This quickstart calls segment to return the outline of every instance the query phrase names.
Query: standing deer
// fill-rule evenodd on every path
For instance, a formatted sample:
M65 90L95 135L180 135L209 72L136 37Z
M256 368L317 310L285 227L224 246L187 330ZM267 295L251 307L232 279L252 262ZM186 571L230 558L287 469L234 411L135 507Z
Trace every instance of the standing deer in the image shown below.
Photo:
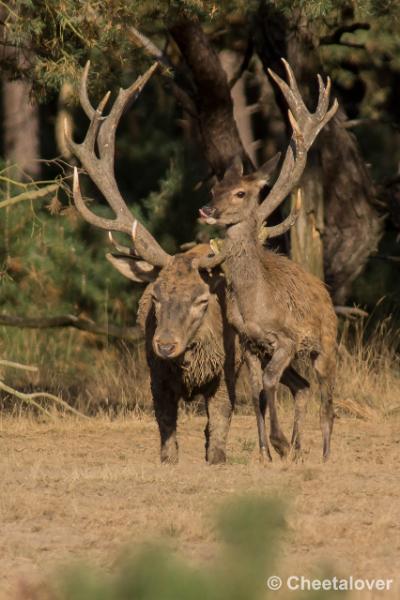
M226 231L226 238L220 259L224 264L228 290L228 318L239 333L253 381L253 394L257 396L262 385L270 410L275 413L276 388L284 372L296 356L305 355L311 357L318 377L321 390L321 406L320 419L323 438L323 459L328 459L334 417L332 399L335 377L337 320L329 294L321 281L287 258L265 249L258 239L260 229L268 218L298 183L306 165L307 152L321 129L334 115L338 106L336 99L329 111L330 79L325 87L319 74L319 98L315 113L310 113L304 104L293 73L288 63L283 59L289 85L270 70L270 75L278 85L289 106L289 119L293 129L292 138L276 181L264 200L260 192L270 181L272 172L278 163L279 156L275 157L255 173L244 176L241 161L236 159L223 178L212 190L212 202L200 210L200 215L207 223L224 227ZM295 421L291 443L298 454L301 447L300 423L309 388L305 388L296 396ZM261 454L269 453L262 414L255 403ZM294 218L292 214L276 227L265 227L266 236L276 235L286 230ZM270 439L280 452L287 452L288 444L284 436L278 440Z
M227 321L225 313L225 283L222 274L217 270L211 271L199 270L199 260L210 253L209 245L201 244L184 253L175 256L161 269L129 253L108 254L107 258L122 274L136 282L148 283L139 303L138 322L145 334L146 354L149 367L154 408L161 439L161 462L176 463L178 459L178 447L176 433L179 399L189 401L200 393L205 398L208 421L205 431L206 443L206 459L211 465L226 461L226 443L235 397L235 384L243 360L237 334Z
M136 98L155 70L154 65L128 89L120 90L108 116L102 114L109 96L108 92L95 111L91 104L87 92L88 63L84 70L80 88L80 102L91 123L82 144L74 143L68 130L65 136L70 149L78 158L116 215L115 219L100 218L86 206L80 191L78 172L75 167L73 189L75 206L86 221L99 228L129 234L133 246L132 250L117 246L118 253L106 255L111 263L125 276L135 281L148 284L139 304L138 319L145 334L147 359L150 370L151 385L156 417L161 437L161 458L162 462L177 463L178 449L176 434L178 403L180 398L188 400L200 393L205 396L208 416L206 431L206 459L211 463L224 463L226 442L235 396L235 383L243 358L237 334L226 318L225 280L219 268L212 269L214 261L219 263L219 256L210 258L210 248L202 244L184 253L171 256L162 249L153 237L132 215L119 192L114 173L115 135L119 120L126 106ZM309 383L289 367L282 375L282 382L288 386L295 397ZM271 428L280 436L279 423L271 420Z

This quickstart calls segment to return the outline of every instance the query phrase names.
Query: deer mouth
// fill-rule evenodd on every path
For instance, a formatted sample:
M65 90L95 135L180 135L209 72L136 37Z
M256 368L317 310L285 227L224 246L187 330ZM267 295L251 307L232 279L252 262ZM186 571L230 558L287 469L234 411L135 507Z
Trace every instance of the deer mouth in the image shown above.
M217 223L217 219L211 215L215 214L215 209L212 208L207 206L203 207L199 209L200 220L205 223L209 225L213 225Z

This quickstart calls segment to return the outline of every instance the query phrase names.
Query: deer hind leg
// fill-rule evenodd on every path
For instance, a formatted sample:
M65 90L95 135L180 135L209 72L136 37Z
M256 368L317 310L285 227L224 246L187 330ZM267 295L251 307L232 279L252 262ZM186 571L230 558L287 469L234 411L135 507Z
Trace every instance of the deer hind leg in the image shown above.
M259 359L248 351L245 351L245 360L248 367L252 398L256 419L258 435L260 455L260 459L263 465L272 460L267 440L265 425L265 415L266 403L263 390L262 381L262 371Z
M291 443L291 456L296 462L301 456L301 446L302 426L305 412L305 408L309 398L310 392L310 386L308 381L303 377L292 367L288 367L283 374L281 382L289 388L293 396L295 405L294 410L294 419Z
M177 425L178 403L178 397L172 391L168 389L167 385L164 381L165 387L160 385L152 386L153 400L155 415L159 429L160 437L160 457L162 463L174 464L178 464L178 445L176 433Z
M290 446L279 424L276 408L276 402L277 388L285 370L292 360L292 353L289 347L282 345L274 352L272 357L265 367L262 380L264 392L267 399L267 403L270 413L270 440L272 445L276 451L282 458L287 456L290 450Z
M335 359L322 353L316 359L314 363L318 378L321 394L320 423L323 441L323 460L327 461L330 454L330 444L334 418L333 399L336 366Z
M279 424L277 412L276 408L277 388L269 389L266 391L264 386L264 392L267 399L267 405L269 409L270 421L270 441L272 446L282 459L289 455L290 448L289 443Z
M233 408L232 403L225 385L221 381L221 385L214 396L206 399L206 404L208 421L205 429L206 445L206 461L210 464L220 464L226 462L226 446Z

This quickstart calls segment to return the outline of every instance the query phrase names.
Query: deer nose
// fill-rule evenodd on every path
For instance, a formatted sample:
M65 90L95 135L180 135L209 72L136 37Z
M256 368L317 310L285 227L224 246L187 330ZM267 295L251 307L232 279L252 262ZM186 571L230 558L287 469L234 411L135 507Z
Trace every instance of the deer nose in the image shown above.
M175 343L164 343L161 341L157 341L156 344L157 344L157 348L161 356L165 357L166 358L171 355L175 351L177 344Z
M213 216L214 212L215 212L215 208L208 205L205 205L199 209L199 212L202 217L205 218Z

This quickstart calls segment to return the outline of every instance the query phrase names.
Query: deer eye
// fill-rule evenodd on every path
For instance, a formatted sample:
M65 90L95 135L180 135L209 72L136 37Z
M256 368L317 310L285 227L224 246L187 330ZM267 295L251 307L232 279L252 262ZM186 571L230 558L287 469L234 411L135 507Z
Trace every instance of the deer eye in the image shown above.
M202 297L195 300L194 304L198 306L202 306L208 303L208 296L206 297Z
M246 194L244 191L239 191L234 195L239 198L244 198Z

